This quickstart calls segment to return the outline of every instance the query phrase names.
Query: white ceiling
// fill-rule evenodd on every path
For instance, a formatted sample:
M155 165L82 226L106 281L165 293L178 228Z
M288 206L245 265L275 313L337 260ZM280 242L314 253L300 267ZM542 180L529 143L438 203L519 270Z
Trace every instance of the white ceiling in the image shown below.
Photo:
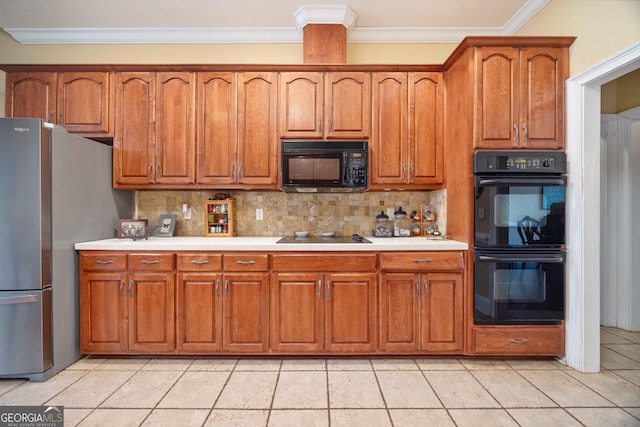
M308 23L341 23L349 29L348 42L458 42L467 35L512 35L551 0L251 0L0 0L0 27L20 43L31 44L144 43L259 43L302 42L301 27Z

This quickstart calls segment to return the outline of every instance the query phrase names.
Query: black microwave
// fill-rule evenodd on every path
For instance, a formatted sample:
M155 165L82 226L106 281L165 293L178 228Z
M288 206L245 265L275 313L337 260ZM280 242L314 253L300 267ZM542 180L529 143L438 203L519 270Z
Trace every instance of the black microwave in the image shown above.
M361 192L367 189L368 183L368 146L367 141L292 141L281 141L281 189L286 192Z

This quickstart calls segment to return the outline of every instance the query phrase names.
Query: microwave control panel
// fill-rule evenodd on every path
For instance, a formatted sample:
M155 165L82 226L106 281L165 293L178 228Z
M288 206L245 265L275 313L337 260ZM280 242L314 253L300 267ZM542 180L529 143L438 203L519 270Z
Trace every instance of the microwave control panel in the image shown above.
M347 166L345 169L348 175L347 178L351 186L367 186L367 157L365 152L349 152L347 155Z

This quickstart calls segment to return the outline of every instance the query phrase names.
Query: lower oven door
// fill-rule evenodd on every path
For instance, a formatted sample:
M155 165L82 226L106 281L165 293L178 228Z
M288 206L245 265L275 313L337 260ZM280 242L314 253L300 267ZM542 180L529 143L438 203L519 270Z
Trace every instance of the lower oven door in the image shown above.
M538 252L519 250L504 252L476 250L474 256L474 324L526 324L533 325L558 324L564 319L565 281L565 251Z

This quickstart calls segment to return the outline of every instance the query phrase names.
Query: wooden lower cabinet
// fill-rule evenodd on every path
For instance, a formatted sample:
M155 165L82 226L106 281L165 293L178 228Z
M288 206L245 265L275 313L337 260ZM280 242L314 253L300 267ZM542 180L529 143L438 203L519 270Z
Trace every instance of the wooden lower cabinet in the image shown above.
M390 273L381 275L380 320L380 349L389 352L432 352L442 354L460 354L463 349L463 321L462 314L463 304L462 273Z
M81 352L85 354L118 353L122 352L135 353L165 353L173 351L175 345L174 330L174 284L173 273L112 273L90 272L82 275L80 288L81 324Z
M268 350L269 282L269 273L252 270L262 270L267 268L266 255L224 255L226 268L232 273L222 273L223 254L206 255L194 253L195 254L178 254L177 295L176 302L177 352L187 354L204 354L222 352L247 353L260 353Z
M275 351L316 352L371 352L377 349L376 333L377 289L377 282L375 273L336 273L332 274L314 273L274 273L272 291L272 307L271 326L272 338L271 347Z
M80 307L81 354L112 354L119 353L142 354L163 354L173 352L175 347L175 313L173 254L132 254L102 252L81 254ZM115 272L115 268L127 265L129 270Z

